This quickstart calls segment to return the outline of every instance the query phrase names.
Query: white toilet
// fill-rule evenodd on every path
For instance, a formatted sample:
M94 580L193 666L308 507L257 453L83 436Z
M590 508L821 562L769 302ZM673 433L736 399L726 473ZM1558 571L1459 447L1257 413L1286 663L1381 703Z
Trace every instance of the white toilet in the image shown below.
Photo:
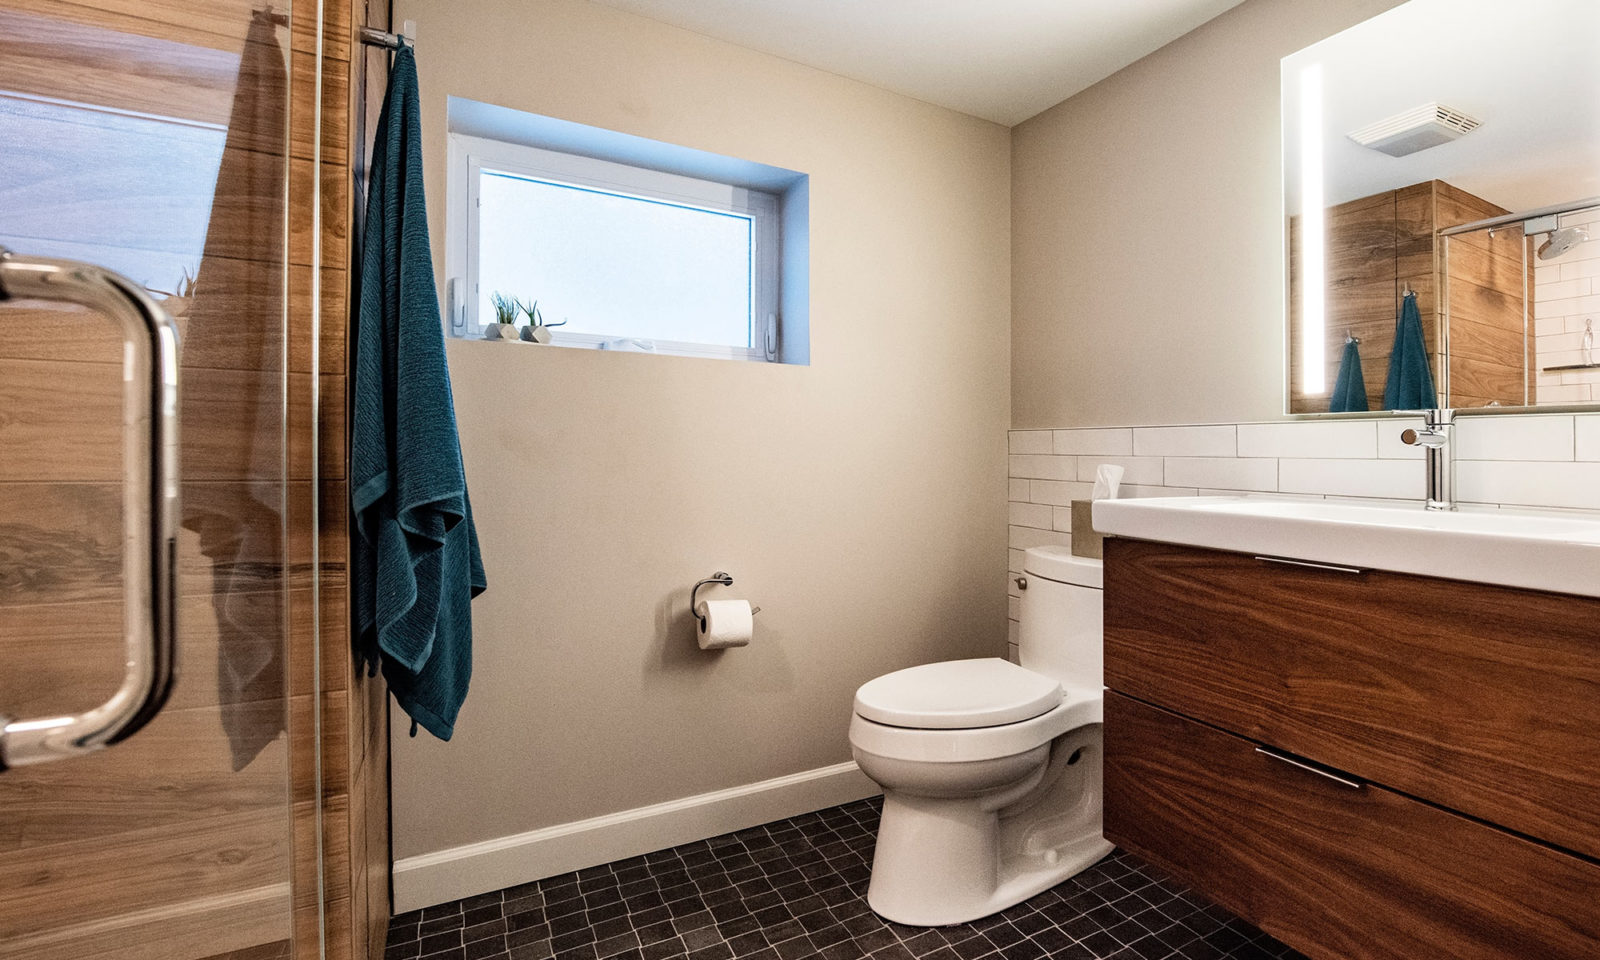
M1101 561L1072 556L1064 547L1044 547L1027 550L1020 618L1020 666L998 658L951 661L903 669L868 682L858 689L849 737L859 767L885 790L868 897L872 910L892 922L929 926L963 923L992 914L1053 886L1100 860L1114 848L1102 835L1103 661Z

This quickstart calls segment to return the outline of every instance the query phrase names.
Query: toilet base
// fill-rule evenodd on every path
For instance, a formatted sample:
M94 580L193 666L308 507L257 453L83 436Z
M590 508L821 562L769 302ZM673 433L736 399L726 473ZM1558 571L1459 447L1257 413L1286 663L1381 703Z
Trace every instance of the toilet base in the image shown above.
M997 812L981 798L929 798L886 789L868 895L869 906L886 920L913 926L941 926L968 922L996 913L1056 885L1103 859L1115 848L1102 835L1100 726L1070 732L1054 744L1049 769L1036 788Z

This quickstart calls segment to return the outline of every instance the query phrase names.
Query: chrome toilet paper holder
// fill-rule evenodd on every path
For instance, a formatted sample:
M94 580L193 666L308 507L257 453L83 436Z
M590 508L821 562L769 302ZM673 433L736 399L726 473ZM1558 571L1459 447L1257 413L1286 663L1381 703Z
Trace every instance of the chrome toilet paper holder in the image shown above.
M699 623L699 628L703 633L706 629L706 618L698 613L697 594L699 589L709 584L732 585L734 581L732 576L725 572L719 571L695 583L691 591L691 599L690 608ZM760 612L760 606L753 606L751 611L752 616Z

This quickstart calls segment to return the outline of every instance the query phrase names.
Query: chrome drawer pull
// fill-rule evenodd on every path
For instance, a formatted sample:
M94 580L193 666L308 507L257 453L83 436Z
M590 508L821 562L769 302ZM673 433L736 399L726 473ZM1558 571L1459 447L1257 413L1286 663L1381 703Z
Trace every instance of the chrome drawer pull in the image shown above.
M123 554L125 675L118 689L103 703L80 714L20 719L0 714L0 770L82 755L126 740L153 719L167 701L175 679L176 634L175 613L179 480L178 421L179 376L176 328L171 318L140 286L111 271L77 261L21 258L0 246L0 301L16 298L75 303L105 314L120 325L124 341L123 480Z
M1336 572L1354 574L1361 574L1366 572L1364 569L1340 565L1329 564L1271 556L1256 555L1254 559L1264 562Z
M1365 784L1361 781L1333 772L1318 765L1272 750L1257 746L1254 752L1335 782L1343 786L1359 790L1364 788Z

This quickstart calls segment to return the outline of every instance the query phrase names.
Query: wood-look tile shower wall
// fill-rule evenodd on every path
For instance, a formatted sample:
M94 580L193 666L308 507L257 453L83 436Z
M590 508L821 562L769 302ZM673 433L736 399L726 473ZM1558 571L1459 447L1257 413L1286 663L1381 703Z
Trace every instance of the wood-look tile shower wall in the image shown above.
M183 495L179 601L183 682L152 727L114 750L0 779L0 942L28 960L91 956L190 958L240 954L295 937L301 959L315 956L320 889L329 959L378 958L388 917L387 735L382 686L353 668L348 640L346 366L353 186L365 164L360 136L369 90L362 80L382 55L356 56L355 26L368 20L366 0L326 0L320 52L314 2L295 2L268 60L288 61L275 77L249 76L249 32L256 15L281 15L261 0L0 0L0 86L7 123L65 101L82 123L161 122L166 132L144 138L156 176L130 177L110 138L37 138L0 183L0 241L21 251L104 261L127 249L154 260L196 239L167 243L194 203L167 195L159 137L225 129L236 167L224 162L205 225L203 273L183 329ZM14 716L86 708L114 687L122 669L115 640L121 628L120 347L98 318L74 309L9 304L0 352L0 456L3 652L27 670L0 670L0 701ZM256 637L269 660L250 689L228 688L229 656ZM95 204L44 203L50 188L100 169ZM259 85L267 112L254 124L239 121L235 86ZM320 276L313 282L316 185L320 184ZM320 753L312 705L320 700Z
M323 146L321 371L320 436L322 471L320 533L322 582L324 896L327 960L376 960L382 956L389 917L388 740L385 687L381 678L370 678L352 661L349 632L347 429L347 332L350 324L353 226L364 195L368 147L387 78L388 52L361 44L356 36L360 26L388 27L387 0L328 0L325 10L322 113ZM315 879L305 873L316 861L300 856L297 890ZM310 218L309 205L293 209L290 216ZM302 928L315 916L308 908L300 911ZM294 78L297 89L312 82L308 75ZM310 943L310 929L301 929L300 943Z

